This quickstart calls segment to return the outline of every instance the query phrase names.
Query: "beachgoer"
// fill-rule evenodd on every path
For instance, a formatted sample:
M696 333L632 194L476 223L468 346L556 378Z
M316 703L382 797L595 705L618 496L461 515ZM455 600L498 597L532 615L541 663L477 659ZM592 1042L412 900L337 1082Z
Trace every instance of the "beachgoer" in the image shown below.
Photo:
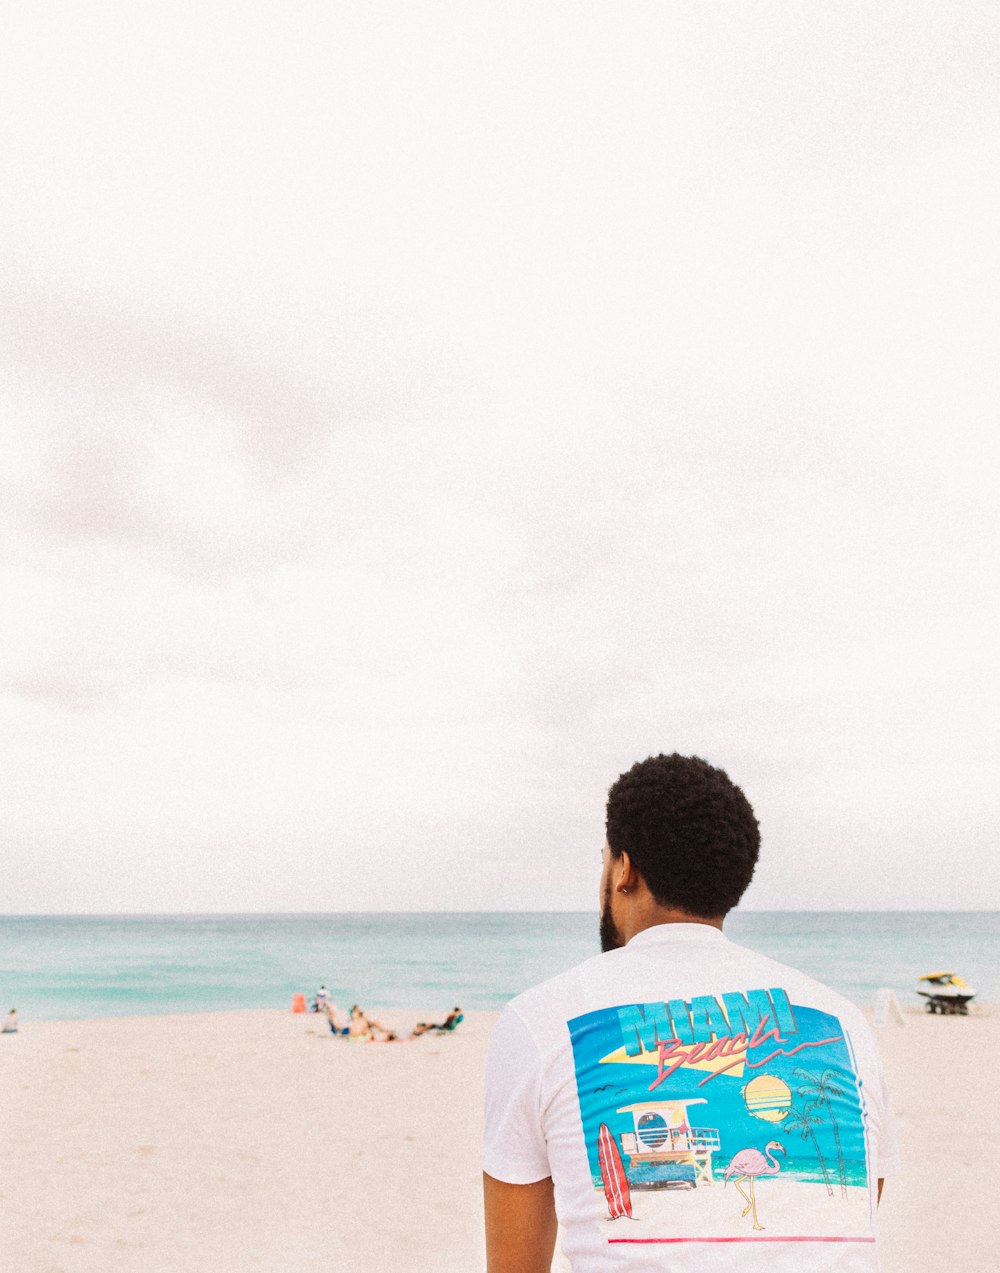
M337 1035L347 1035L349 1030L349 1022L342 1021L337 1008L336 1004L328 1000L323 1009L330 1025L331 1032Z
M723 933L723 922L751 881L759 850L758 824L743 792L721 771L696 757L649 757L621 776L609 791L599 897L601 954L514 999L500 1015L488 1053L483 1161L488 1273L548 1273L559 1223L573 1273L661 1268L690 1273L738 1265L774 1273L797 1273L808 1267L874 1273L878 1266L874 1215L884 1179L899 1170L893 1116L873 1034L858 1007L800 972L732 943Z
M324 1012L329 1001L329 994L325 985L321 984L316 993L313 1011L318 1012Z
M7 1034L18 1033L18 1025L17 1012L16 1008L12 1008L3 1021L2 1026L0 1026L0 1033Z
M348 1037L351 1042L369 1042L372 1037L369 1022L357 1003L351 1009Z
M412 1032L412 1036L417 1036L430 1030L445 1031L452 1031L462 1018L462 1009L456 1006L448 1015L443 1023L429 1023L421 1022L417 1023Z

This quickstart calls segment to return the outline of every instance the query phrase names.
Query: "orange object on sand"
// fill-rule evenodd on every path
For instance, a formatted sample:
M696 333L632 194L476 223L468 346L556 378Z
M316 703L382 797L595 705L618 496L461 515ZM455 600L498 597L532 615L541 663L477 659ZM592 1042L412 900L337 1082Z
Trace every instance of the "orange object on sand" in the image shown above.
M292 1013L306 1013L305 995L302 993L294 993L292 996Z

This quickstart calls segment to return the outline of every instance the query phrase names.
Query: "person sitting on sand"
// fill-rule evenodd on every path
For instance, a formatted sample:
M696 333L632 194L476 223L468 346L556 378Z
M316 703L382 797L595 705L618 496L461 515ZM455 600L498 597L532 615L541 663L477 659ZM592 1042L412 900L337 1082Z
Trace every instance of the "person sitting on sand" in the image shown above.
M462 1018L462 1009L457 1005L448 1015L443 1023L430 1023L420 1022L414 1027L413 1036L417 1036L431 1030L444 1031L450 1032L454 1029Z
M324 1012L329 1002L329 994L327 989L325 983L321 983L316 993L313 1011L318 1012Z
M366 1042L371 1041L372 1036L370 1024L358 1004L352 1006L348 1031L348 1037L351 1042Z
M17 1012L16 1008L12 1008L6 1018L4 1019L0 1033L11 1034L18 1032L18 1025Z

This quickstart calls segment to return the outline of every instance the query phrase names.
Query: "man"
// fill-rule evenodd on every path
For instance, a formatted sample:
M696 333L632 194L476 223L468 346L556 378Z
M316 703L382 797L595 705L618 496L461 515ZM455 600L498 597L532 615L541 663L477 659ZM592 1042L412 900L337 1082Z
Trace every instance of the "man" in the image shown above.
M696 757L650 757L620 777L609 792L601 885L601 954L511 1001L496 1025L487 1062L484 1178L488 1273L549 1273L558 1223L574 1273L652 1270L876 1271L876 1209L884 1178L898 1169L894 1127L877 1051L864 1016L849 1001L795 970L736 945L723 936L723 920L750 884L758 854L760 832L750 804L725 773Z

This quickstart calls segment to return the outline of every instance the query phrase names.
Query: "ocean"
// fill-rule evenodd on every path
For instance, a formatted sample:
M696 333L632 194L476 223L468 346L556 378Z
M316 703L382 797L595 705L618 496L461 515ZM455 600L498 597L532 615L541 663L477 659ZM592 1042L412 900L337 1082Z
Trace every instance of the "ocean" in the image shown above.
M0 1013L16 1005L22 1021L251 1008L287 1008L295 991L310 997L324 981L336 1003L444 1014L456 1003L468 1009L497 1009L516 993L599 951L595 913L354 913L312 914L50 916L0 916ZM957 971L977 989L979 1002L995 1002L1000 994L1000 912L736 912L726 922L731 939L804 970L866 1007L880 986L892 987L903 1005L919 1003L913 989L919 975L940 970Z

